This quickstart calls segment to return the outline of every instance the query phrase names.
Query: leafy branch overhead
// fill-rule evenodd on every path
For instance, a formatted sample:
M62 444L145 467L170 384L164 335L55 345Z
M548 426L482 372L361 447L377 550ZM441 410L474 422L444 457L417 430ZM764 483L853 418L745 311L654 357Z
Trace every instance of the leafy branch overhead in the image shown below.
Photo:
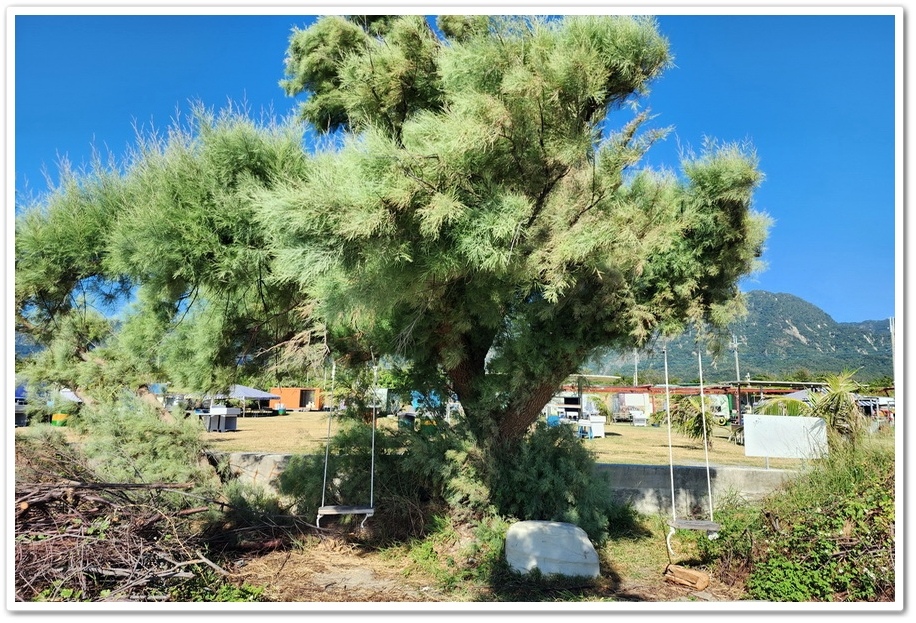
M653 81L672 66L668 43L650 17L574 16L559 19L445 16L434 27L423 16L322 17L290 37L282 87L289 96L305 95L298 119L257 124L232 109L219 116L197 109L190 124L175 127L166 137L140 137L123 175L105 171L62 187L17 224L17 305L22 321L43 325L73 306L76 284L128 282L140 290L134 313L151 321L130 325L155 344L159 359L134 366L138 374L170 374L188 386L219 386L239 370L281 369L278 344L300 344L352 360L392 355L431 375L444 375L481 444L520 440L558 386L599 348L631 348L692 326L724 326L742 310L737 280L757 269L770 220L752 209L753 192L762 179L752 147L708 142L681 162L681 174L641 167L642 157L666 134L643 104ZM48 244L68 233L43 228L71 213L75 202L95 215L91 258L75 244L50 257ZM301 120L325 136L303 151Z

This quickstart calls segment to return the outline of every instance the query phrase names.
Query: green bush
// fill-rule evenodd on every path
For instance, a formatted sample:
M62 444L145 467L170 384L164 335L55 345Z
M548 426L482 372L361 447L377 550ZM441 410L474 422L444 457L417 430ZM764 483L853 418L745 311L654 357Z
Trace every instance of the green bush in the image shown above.
M543 422L538 422L534 429L521 441L518 449L510 453L491 452L492 464L488 474L492 503L500 515L521 520L546 520L572 523L583 529L595 544L603 543L608 535L608 519L615 511L608 495L610 486L605 475L596 473L594 453L584 446L569 426L549 427Z
M759 506L751 504L738 496L729 496L716 500L715 520L720 526L716 539L708 539L705 533L696 532L692 534L702 563L715 563L717 570L717 576L724 581L732 584L745 581L750 568L753 552L754 535L761 531L763 515Z
M615 511L607 495L609 486L604 477L596 473L594 457L568 427L549 428L539 424L520 444L520 450L505 461L492 452L489 463L475 446L469 433L460 424L446 425L440 423L431 435L409 430L376 430L373 490L375 509L372 521L376 535L383 540L407 539L427 533L433 517L446 514L455 520L472 523L492 514L519 520L534 519L569 522L579 526L598 544L608 537L608 519ZM323 497L327 505L366 505L370 498L370 470L373 466L371 426L346 418L339 433L331 440L327 461L327 483L323 490L325 455L294 456L277 481L280 493L293 499L295 512L314 517Z
M406 539L424 534L432 517L450 509L458 516L470 517L479 515L486 503L487 495L475 474L469 440L460 428L440 424L431 435L410 430L378 428L375 433L375 455L372 459L372 426L350 418L342 418L340 431L331 440L325 461L325 453L293 456L277 481L279 493L291 499L296 513L315 518L320 504L366 506L372 498L375 508L372 522L374 535L382 541ZM353 518L341 517L337 520L343 524L352 523Z
M504 572L506 565L503 554L506 533L510 524L503 519L493 515L487 515L479 519L461 525L453 517L441 516L432 517L429 527L429 534L421 540L414 540L408 544L408 557L416 567L435 578L440 588L449 591L459 591L469 586L491 585L492 578Z
M215 496L219 485L214 473L203 461L203 447L199 422L195 419L178 419L173 422L166 421L155 408L132 394L124 394L120 399L111 402L105 401L84 406L77 421L78 430L84 433L85 441L81 448L98 474L102 474L110 482L139 483L192 483L197 494ZM164 492L160 498L170 506L183 507L194 502L180 494Z
M734 582L743 577L749 597L769 601L791 602L810 601L855 602L893 601L895 593L895 546L894 451L884 443L863 443L838 448L770 496L760 506L738 503L727 505L717 511L717 522L723 526L716 541L698 540L698 547L705 561L713 561L720 578Z

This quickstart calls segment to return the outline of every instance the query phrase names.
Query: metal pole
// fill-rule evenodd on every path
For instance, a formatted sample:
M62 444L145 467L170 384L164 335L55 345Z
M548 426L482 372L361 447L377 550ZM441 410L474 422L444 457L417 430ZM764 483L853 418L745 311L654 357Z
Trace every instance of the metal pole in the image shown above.
M892 365L894 371L893 375L894 379L896 374L895 355L895 321L894 317L889 317L889 327L891 339Z
M634 387L638 385L638 351L634 347L634 368L633 383Z
M738 354L738 340L736 335L732 335L733 340L732 344L733 346L735 359L736 379L737 383L736 388L736 409L738 416L738 423L740 423L742 409L740 397L740 374Z

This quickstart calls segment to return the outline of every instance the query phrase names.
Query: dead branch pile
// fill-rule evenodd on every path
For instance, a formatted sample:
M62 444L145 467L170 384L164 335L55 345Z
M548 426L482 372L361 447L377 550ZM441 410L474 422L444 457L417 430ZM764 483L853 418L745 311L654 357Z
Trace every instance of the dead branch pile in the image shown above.
M194 577L194 567L207 565L221 573L226 573L200 553L200 544L189 527L188 516L207 510L204 506L166 513L151 503L160 491L189 488L190 485L156 484L87 483L73 481L61 483L16 483L15 531L16 599L24 602L40 597L47 600L135 601L166 600L169 580Z

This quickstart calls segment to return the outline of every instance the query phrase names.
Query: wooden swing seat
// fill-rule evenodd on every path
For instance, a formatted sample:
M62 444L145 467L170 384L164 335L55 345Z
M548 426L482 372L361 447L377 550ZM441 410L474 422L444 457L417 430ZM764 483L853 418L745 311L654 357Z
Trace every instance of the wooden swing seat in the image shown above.
M369 517L374 515L374 507L341 505L330 505L319 507L317 514L316 526L320 527L321 518L325 516L344 515L365 515L361 527Z
M670 556L675 556L671 544L671 539L674 535L676 529L683 529L701 531L706 532L708 540L714 540L718 538L718 533L721 528L720 524L711 521L703 520L675 519L668 522L670 529L666 537L666 543L669 554L669 563L670 561Z
M671 528L693 530L711 532L718 532L721 528L720 524L711 521L703 520L678 519L669 521L668 524Z

